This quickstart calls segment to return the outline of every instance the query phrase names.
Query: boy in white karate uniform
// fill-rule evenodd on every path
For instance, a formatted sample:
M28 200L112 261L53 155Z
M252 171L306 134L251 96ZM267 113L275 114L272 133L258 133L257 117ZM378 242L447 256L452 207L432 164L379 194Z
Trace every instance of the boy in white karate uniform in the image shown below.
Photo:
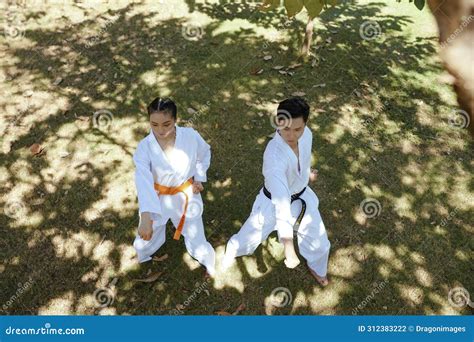
M282 101L279 105L277 113L277 120L278 128L273 139L269 142L264 153L263 167L264 187L257 196L253 206L251 214L238 233L232 236L227 245L223 261L223 269L227 269L234 261L235 257L252 254L259 245L265 240L272 231L276 230L280 241L284 247L286 267L295 268L300 262L294 247L293 235L296 234L300 254L306 259L310 272L322 286L328 285L327 268L330 246L325 227L318 209L319 199L308 185L309 181L316 181L317 172L311 170L312 133L306 125L309 114L309 105L301 98L296 97Z
M165 232L166 224L170 218L176 230L173 238L179 240L181 233L184 237L185 243L188 253L206 268L208 275L213 276L215 272L215 251L206 239L202 218L203 203L200 193L203 189L202 182L206 182L206 172L209 167L211 156L210 147L203 139L198 132L191 128L180 127L176 125L177 111L175 103L169 99L156 98L148 107L151 130L150 134L139 143L133 158L136 167L135 178L139 205L140 219L137 236L134 242L134 246L137 252L139 262L151 261L151 256L165 243Z

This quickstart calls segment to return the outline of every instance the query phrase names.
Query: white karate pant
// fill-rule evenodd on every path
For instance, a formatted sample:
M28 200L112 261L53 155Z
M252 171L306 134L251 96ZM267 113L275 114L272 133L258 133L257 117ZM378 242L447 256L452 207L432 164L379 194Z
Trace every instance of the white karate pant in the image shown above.
M215 253L214 249L206 239L202 217L203 202L200 194L193 194L191 186L186 191L189 197L188 208L185 223L183 227L181 239L184 238L186 248L189 254L201 264L206 267L208 274L215 275ZM166 238L166 224L168 220L166 217L170 218L175 228L178 226L185 204L185 196L181 193L174 195L164 195L160 197L161 205L165 219L153 222L153 234L151 240L145 241L137 234L133 245L137 253L139 262L143 262L151 260L151 255L155 253L164 243Z
M319 200L313 190L308 186L305 191L300 197L306 201L306 212L296 233L299 251L302 256L306 259L308 266L320 276L326 276L330 245L325 227L318 209L319 204ZM265 196L261 190L255 201L250 215L238 233L232 236L227 245L223 263L224 268L228 267L232 262L235 257L252 254L259 245L267 239L268 235L276 229L275 208L270 199ZM292 222L295 222L301 210L302 205L301 201L297 200L291 204L291 212L293 217Z

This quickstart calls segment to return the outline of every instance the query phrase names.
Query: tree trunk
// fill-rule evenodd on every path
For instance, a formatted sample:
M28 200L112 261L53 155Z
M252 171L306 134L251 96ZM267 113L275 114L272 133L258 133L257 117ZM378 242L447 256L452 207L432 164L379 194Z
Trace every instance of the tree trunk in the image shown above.
M313 18L309 17L307 23L305 32L305 36L303 45L301 49L301 54L304 56L308 56L309 54L312 41L313 31L314 21L313 23Z
M428 4L436 19L439 28L441 48L441 57L449 73L453 75L455 80L454 85L454 89L457 95L459 106L467 113L465 121L474 137L474 123L473 119L474 111L474 26L474 0L428 0Z

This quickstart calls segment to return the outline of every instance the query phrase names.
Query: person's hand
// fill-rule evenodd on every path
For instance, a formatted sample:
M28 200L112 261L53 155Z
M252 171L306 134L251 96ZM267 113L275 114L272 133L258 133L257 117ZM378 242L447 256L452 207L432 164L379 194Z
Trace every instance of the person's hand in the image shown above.
M145 212L141 214L141 217L138 229L138 234L143 240L147 241L151 240L153 234L153 230L152 226L153 222L151 219L150 214L146 212Z
M202 183L198 181L194 181L192 185L192 189L194 194L196 194L204 190Z
M291 269L294 268L300 264L300 261L295 251L293 239L291 238L283 238L282 241L284 248L285 259L284 262L287 267Z
M311 182L315 182L317 180L318 174L318 170L315 169L311 169L311 171L309 177L309 178Z

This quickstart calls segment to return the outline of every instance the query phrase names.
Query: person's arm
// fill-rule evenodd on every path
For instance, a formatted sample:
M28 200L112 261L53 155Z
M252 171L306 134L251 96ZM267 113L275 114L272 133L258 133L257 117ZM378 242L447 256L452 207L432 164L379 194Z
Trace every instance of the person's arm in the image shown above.
M139 235L145 240L150 240L152 236L152 222L160 219L161 215L161 209L158 195L154 188L154 182L153 175L151 171L151 161L150 161L144 145L140 143L133 157L133 159L135 166L135 181L139 206L140 220L138 231Z
M286 166L281 157L275 151L265 152L264 159L264 170L265 186L272 196L272 203L274 204L276 213L276 226L280 242L282 238L293 238L293 228L291 222L291 196L286 175Z
M206 173L210 165L211 155L210 147L196 130L194 132L196 136L197 149L197 153L196 172L194 176L193 191L194 193L198 193L204 189L202 183L207 181L207 177Z
M207 177L206 173L210 165L211 157L211 151L210 146L201 136L197 131L194 131L196 136L197 148L197 156L196 169L196 173L193 180L200 182L207 182Z
M276 228L279 237L279 241L283 244L286 258L285 263L287 267L294 268L300 263L294 248L293 233L293 225L291 211L291 196L286 175L286 165L276 151L266 151L264 155L264 168L265 186L272 196L272 202L275 206L276 222Z

